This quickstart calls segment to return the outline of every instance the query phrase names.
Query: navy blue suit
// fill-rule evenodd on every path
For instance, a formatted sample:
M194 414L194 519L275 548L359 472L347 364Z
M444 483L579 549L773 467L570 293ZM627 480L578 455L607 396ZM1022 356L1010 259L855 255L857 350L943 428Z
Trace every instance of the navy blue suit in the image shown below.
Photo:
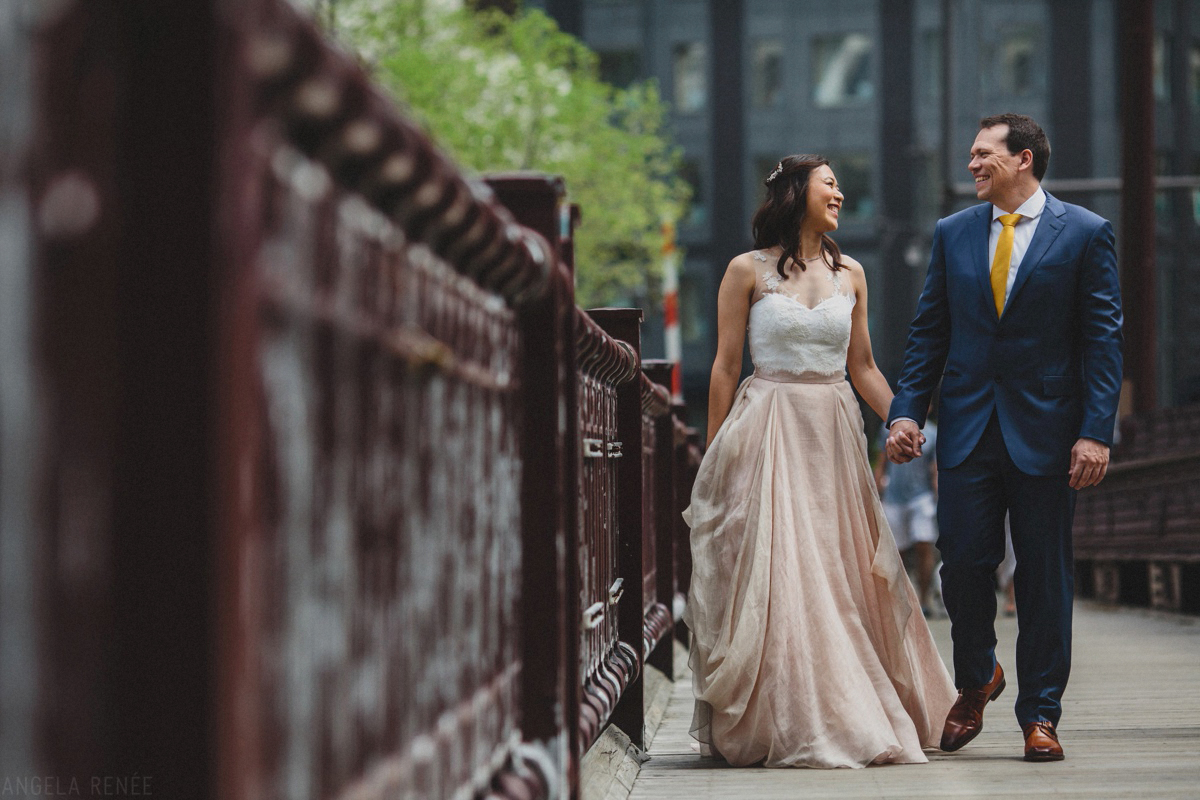
M903 367L888 422L907 416L923 426L933 389L941 382L937 452L939 471L939 549L942 555L943 594L952 623L956 685L963 689L984 686L993 675L995 642L993 572L1004 556L1004 516L1009 512L1017 567L1015 577L1018 611L1017 673L1020 687L1015 710L1022 725L1041 718L1057 724L1069 671L1073 572L1071 530L1076 492L1067 485L1071 449L1080 436L1111 444L1122 377L1122 314L1112 225L1081 207L1063 203L1047 193L1045 207L1019 268L1002 315L997 317L989 277L988 239L993 205L981 204L938 221L927 278L910 331Z

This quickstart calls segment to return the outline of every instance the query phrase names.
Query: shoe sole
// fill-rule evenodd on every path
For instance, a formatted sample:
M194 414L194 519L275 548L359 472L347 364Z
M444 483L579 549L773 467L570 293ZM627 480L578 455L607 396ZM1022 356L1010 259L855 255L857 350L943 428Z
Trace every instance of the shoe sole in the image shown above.
M951 747L946 746L944 740L940 745L940 749L945 752L954 752L960 749L973 740L982 730L982 719L980 727L968 736L960 741L955 745ZM1002 677L1000 683L990 696L988 702L996 700L1000 695L1006 686L1006 680Z
M1028 753L1024 756L1024 760L1028 762L1052 762L1064 760L1064 754L1042 753Z

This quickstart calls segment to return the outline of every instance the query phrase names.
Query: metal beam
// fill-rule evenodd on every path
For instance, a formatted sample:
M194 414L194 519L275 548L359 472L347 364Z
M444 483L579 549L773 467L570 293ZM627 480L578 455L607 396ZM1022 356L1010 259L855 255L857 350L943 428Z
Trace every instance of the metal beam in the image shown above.
M882 152L901 156L882 159L880 245L883 268L879 277L884 302L882 309L882 329L875 339L878 362L885 375L897 376L902 365L907 330L915 309L918 285L916 276L903 255L913 238L913 210L916 204L913 188L916 184L916 160L908 156L914 152L913 97L913 34L914 0L890 0L879 4L879 28L890 33L881 40L883 68L879 133Z
M1118 4L1119 57L1122 139L1122 173L1120 247L1121 284L1125 313L1125 375L1132 383L1133 411L1139 413L1151 411L1157 406L1157 366L1155 170L1155 97L1153 83L1154 5L1137 0L1120 0Z

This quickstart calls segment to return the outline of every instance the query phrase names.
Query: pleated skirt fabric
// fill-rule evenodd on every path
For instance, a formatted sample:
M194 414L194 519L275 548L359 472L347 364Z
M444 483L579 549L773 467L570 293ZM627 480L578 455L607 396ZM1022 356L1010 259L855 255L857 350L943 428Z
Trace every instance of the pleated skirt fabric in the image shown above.
M752 376L739 387L731 412L703 459L685 517L691 528L693 574L684 618L692 634L691 667L696 700L692 731L704 755L724 758L729 764L831 768L928 761L922 748L936 747L956 691L934 643L884 517L867 457L863 422L855 396L846 380L791 381Z

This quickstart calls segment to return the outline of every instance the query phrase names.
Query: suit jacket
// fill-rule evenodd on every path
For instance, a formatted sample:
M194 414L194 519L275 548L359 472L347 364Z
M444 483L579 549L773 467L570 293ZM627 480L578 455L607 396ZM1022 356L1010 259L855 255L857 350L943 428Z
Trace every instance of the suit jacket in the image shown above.
M902 371L888 421L907 416L923 426L932 393L941 379L937 455L941 468L954 468L971 454L994 410L1011 457L1021 471L1035 475L1065 474L1069 469L1070 451L1077 438L1086 437L1111 445L1122 378L1122 314L1113 229L1109 222L1082 207L1063 203L1047 193L1044 211L1019 268L1002 316L997 318L989 277L988 237L993 205L985 202L937 222L927 277L910 330Z

